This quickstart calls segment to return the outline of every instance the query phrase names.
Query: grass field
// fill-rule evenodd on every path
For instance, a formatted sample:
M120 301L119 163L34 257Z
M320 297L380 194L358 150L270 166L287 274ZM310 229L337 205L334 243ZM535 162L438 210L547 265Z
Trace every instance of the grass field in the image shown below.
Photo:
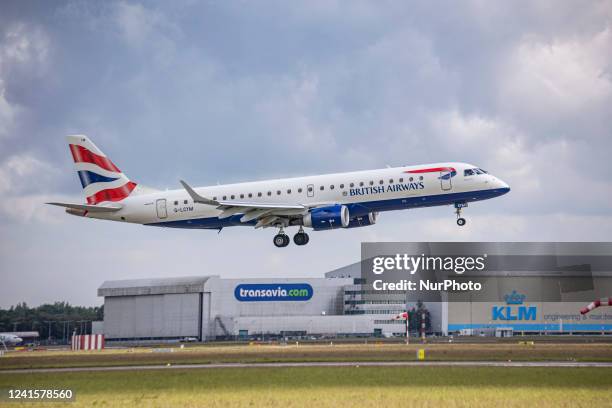
M526 345L515 342L496 344L430 344L424 345L386 344L300 345L204 346L188 347L184 349L175 348L173 352L155 352L156 349L146 348L77 352L61 351L15 352L0 358L0 369L23 368L105 366L163 364L181 364L243 362L350 361L399 361L414 360L417 348L425 348L427 360L442 361L459 361L463 360L488 361L612 361L612 343L586 344L547 343Z
M301 368L253 368L241 369L165 370L45 374L0 374L0 388L13 386L71 388L75 393L77 401L63 404L53 403L52 407L130 407L134 406L161 407L173 406L190 407L262 406L269 407L342 407L346 406L383 407L387 406L446 407L607 407L612 406L612 368L581 368L411 367L305 367ZM5 403L4 406L14 407L22 404ZM29 406L45 406L38 403Z

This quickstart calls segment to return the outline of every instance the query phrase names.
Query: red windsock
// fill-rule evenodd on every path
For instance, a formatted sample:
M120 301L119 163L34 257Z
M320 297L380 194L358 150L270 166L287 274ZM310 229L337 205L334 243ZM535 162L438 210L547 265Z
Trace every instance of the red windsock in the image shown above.
M393 318L394 320L403 319L408 319L408 312L404 312L402 313L401 313Z
M592 302L588 305L580 310L580 313L584 315L596 308L602 306L612 306L612 297L610 298L603 298L596 300Z

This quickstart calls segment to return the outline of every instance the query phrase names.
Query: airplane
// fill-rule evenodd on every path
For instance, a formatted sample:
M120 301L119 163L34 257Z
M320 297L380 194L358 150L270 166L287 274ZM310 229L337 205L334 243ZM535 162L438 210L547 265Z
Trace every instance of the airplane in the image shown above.
M0 333L0 343L2 343L6 345L6 346L17 345L23 341L24 340L15 334L11 333Z
M381 169L240 183L195 188L180 179L182 189L161 191L139 184L129 179L86 135L70 135L67 139L87 204L52 202L48 204L64 207L69 215L162 227L221 230L229 226L271 227L279 229L273 240L275 247L287 247L291 240L284 230L290 226L300 227L292 239L297 246L307 245L309 238L303 227L316 231L369 226L375 224L379 213L389 211L424 207L454 205L457 225L463 226L467 223L461 212L471 202L494 198L508 193L511 189L505 182L474 165L456 162L385 168Z

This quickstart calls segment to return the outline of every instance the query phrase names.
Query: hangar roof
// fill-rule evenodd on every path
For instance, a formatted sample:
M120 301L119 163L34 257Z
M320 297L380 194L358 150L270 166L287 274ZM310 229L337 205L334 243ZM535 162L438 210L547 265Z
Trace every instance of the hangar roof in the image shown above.
M219 277L217 276L193 276L191 277L157 278L149 279L116 280L112 281L105 281L98 289L98 296L110 297L111 296L132 296L143 295L166 294L195 293L204 292L205 283L212 277Z

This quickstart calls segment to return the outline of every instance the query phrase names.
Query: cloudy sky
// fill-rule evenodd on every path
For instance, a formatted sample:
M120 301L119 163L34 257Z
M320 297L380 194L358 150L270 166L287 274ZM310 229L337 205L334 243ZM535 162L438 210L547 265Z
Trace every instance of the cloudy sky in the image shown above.
M612 147L612 1L559 1L373 2L325 1L86 2L2 1L0 13L0 308L22 301L35 305L60 299L83 305L99 304L95 289L106 279L218 274L224 277L320 276L327 271L358 260L361 241L520 241L525 240L612 241L612 179L609 172ZM348 231L313 232L308 246L277 249L272 244L273 230L225 229L220 235L213 231L169 230L77 218L42 203L51 200L83 201L64 135L86 133L132 180L161 189L178 187L180 177L200 185L444 161L465 161L480 165L509 183L513 191L502 198L469 206L467 227L457 228L450 206L382 214L376 226Z

